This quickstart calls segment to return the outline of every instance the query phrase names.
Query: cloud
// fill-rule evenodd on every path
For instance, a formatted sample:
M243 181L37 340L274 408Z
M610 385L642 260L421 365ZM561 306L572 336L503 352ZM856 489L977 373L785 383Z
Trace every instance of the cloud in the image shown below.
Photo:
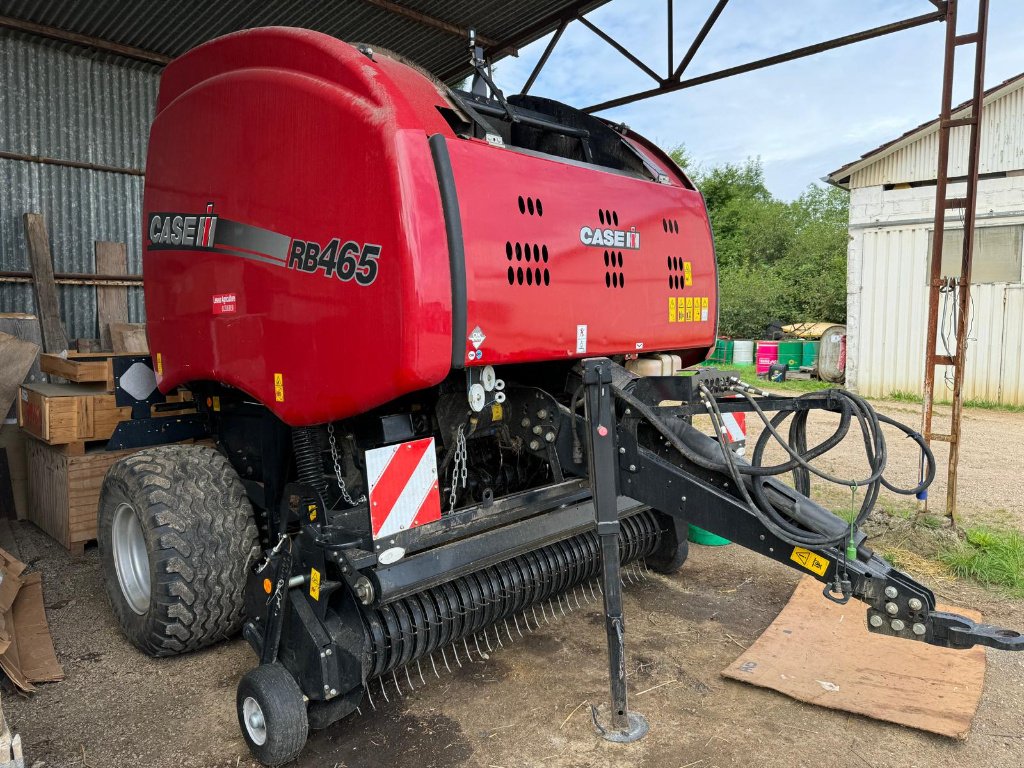
M667 148L684 143L697 162L712 164L762 157L769 187L782 198L796 197L809 183L939 113L944 26L930 25L654 98L602 113L605 117L623 122ZM693 77L878 25L927 13L934 8L928 0L865 0L857 4L839 0L732 0L685 73ZM653 80L580 23L569 26L531 92L581 107L656 86ZM587 16L661 75L668 67L664 2L613 0ZM1020 38L1024 23L1024 4L1016 0L992 0L986 81L990 86L1024 71L1024 51ZM679 62L714 2L675 3L674 59ZM546 46L546 38L525 48L518 59L503 59L497 66L498 83L511 93L519 90ZM969 69L958 60L955 100L963 100L969 93ZM971 3L962 3L960 32L972 29Z

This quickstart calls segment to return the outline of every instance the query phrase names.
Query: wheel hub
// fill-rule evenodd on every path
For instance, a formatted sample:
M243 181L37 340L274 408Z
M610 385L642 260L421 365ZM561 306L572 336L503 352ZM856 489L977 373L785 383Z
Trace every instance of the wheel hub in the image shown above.
M138 615L145 615L149 608L151 592L150 579L150 566L145 540L140 522L133 506L125 502L120 504L114 512L112 524L112 551L114 563L121 591L129 607Z
M252 697L246 697L243 702L243 721L248 735L251 741L258 746L262 746L266 742L267 736L266 724L262 710L256 700Z

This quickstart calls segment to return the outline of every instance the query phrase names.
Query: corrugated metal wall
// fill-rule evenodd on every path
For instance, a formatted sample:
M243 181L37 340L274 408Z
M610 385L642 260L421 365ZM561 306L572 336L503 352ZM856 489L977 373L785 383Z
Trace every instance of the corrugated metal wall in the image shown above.
M930 226L903 227L893 225L863 232L859 326L850 330L858 335L856 346L857 390L864 395L881 397L898 390L920 394L923 380L928 298L926 269ZM1024 284L995 283L972 285L972 321L965 377L965 398L1024 405ZM942 380L944 368L937 370L936 397L945 401L953 395ZM1023 224L1024 218L999 220L999 224ZM947 310L955 315L955 306Z
M979 161L979 173L1024 169L1024 92L1024 81L1013 90L986 104L983 111L981 151ZM938 142L938 131L934 130L851 175L850 188L931 180L936 178ZM954 177L967 175L969 127L958 127L951 130L949 174Z
M0 150L135 170L144 169L148 131L155 105L159 68L12 33L0 31ZM46 216L55 268L59 272L95 272L94 240L127 242L129 273L141 273L141 211L143 180L141 176L0 159L0 270L28 270L22 214L36 211ZM98 337L94 286L59 286L63 319L69 339ZM0 283L0 312L34 312L31 288L26 284ZM145 319L141 288L129 288L129 316L134 323Z

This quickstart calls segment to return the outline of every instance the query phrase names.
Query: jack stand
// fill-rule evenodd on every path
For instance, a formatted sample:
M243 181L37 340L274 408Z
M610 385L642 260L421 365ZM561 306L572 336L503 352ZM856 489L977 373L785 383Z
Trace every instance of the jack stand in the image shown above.
M589 472L596 522L602 557L602 579L608 648L611 700L610 726L599 723L597 708L592 706L592 716L595 727L605 740L628 744L641 738L648 732L648 723L641 714L628 711L624 634L618 538L620 525L618 517L618 465L615 410L611 386L611 361L604 357L583 360Z

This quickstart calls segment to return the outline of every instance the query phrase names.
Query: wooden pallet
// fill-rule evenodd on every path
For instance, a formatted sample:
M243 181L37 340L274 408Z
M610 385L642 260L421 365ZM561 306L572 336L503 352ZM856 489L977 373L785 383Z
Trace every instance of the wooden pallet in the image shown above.
M86 543L97 538L97 511L100 491L106 471L115 461L134 452L130 450L120 451L90 450L81 455L71 455L61 446L51 446L30 437L27 447L28 471L28 519L74 554L81 554Z
M121 355L128 356L136 356L135 353L93 353L69 352L65 356L45 353L39 356L40 369L44 373L60 377L71 383L103 383L109 392L114 392L113 358Z

